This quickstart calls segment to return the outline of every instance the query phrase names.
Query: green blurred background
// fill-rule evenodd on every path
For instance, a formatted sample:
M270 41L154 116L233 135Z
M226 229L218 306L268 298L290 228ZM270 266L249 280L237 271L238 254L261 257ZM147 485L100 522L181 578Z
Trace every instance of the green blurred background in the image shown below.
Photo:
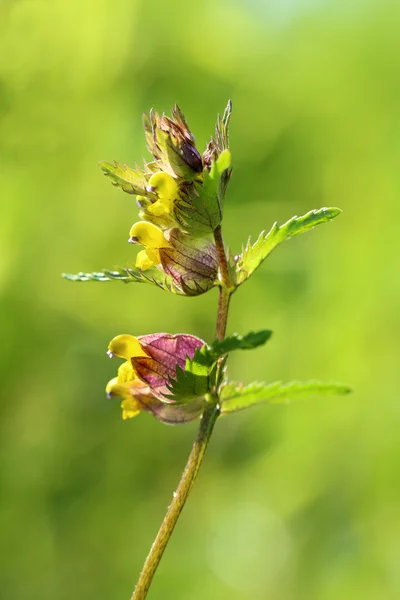
M400 4L384 0L250 0L190 2L3 0L0 4L0 241L1 369L2 390L0 434L0 596L6 600L127 600L183 467L198 425L166 427L147 415L123 423L118 403L106 400L103 389L118 367L104 354L108 341L118 333L187 332L212 340L216 313L216 291L193 299L175 297L150 286L98 283L76 284L62 280L59 273L130 265L136 252L126 241L137 212L133 198L111 187L96 165L99 159L132 163L146 154L140 114L151 107L168 111L177 100L203 149L228 98L234 101L231 135L234 171L226 202L224 236L235 252L250 235L316 207L336 205L345 210L338 219L280 247L233 299L228 332L272 328L276 335L266 347L230 357L230 377L243 380L337 379L351 384L356 390L352 397L315 399L285 407L261 407L219 422L202 471L148 596L154 600L388 600L400 598L400 517L398 359L399 314Z

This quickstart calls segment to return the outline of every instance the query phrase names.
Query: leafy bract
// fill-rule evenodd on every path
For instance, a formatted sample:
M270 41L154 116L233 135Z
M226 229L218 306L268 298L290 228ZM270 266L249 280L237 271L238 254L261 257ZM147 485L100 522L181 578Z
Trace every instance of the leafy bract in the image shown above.
M231 170L231 152L226 148L219 156L216 161L212 161L210 171L206 170L203 173L203 183L195 183L194 187L189 196L178 202L175 213L178 220L190 234L197 236L212 233L220 224L222 220L222 207L227 184Z
M222 151L229 147L229 125L231 117L232 109L232 104L231 100L229 100L225 109L222 117L218 115L216 127L216 136L215 140L217 147L221 149Z
M270 337L272 332L268 330L264 330L259 332L252 332L244 336L236 334L226 338L222 341L216 340L209 346L205 345L200 349L197 349L192 359L187 358L185 371L177 367L176 377L170 380L168 387L171 393L164 396L169 399L172 399L177 402L187 402L197 397L207 394L212 390L214 386L218 387L221 383L220 376L224 368L224 364L218 364L220 359L225 356L230 352L241 349L252 349L264 344Z
M219 156L217 160L212 162L210 171L205 170L203 174L203 182L196 184L189 197L180 201L177 206L176 211L176 215L179 222L193 235L203 235L211 233L220 225L222 218L222 207L227 181L227 176L229 177L231 161L231 155L229 150L225 149Z
M96 272L81 272L74 274L65 273L61 275L66 279L72 281L84 282L91 281L105 282L114 281L121 281L125 283L149 283L155 285L160 288L178 294L185 294L176 285L171 277L167 275L155 268L149 269L144 272L135 267L117 268L113 270L103 270Z
M125 192L130 194L145 195L150 195L146 190L146 179L144 174L137 166L134 170L126 165L121 165L115 161L113 164L108 162L100 161L99 165L106 177L110 179L111 183Z
M196 349L193 359L187 358L186 365L184 370L177 366L175 379L170 379L170 384L167 386L171 393L165 395L166 398L174 400L175 402L184 403L191 401L196 398L204 396L210 392L210 377L213 365L211 364L208 356L203 351L204 345L202 349Z
M218 114L215 130L215 137L212 137L203 155L204 163L209 168L213 160L217 160L220 155L229 147L229 126L232 110L232 102L229 100L222 116Z
M316 395L330 395L334 394L343 395L350 393L351 389L346 385L335 382L323 382L315 380L304 381L293 381L288 383L276 382L268 384L255 382L246 386L240 383L231 382L222 387L220 396L221 404L221 414L226 414L246 409L258 404L266 403L271 404L280 403Z
M236 267L235 284L239 285L249 278L252 274L272 251L277 246L284 241L299 234L310 230L317 225L331 220L340 214L340 209L331 207L312 210L300 217L294 216L280 227L276 221L268 233L264 231L261 232L256 242L252 245L250 237L241 254L235 259Z
M215 360L224 355L235 350L253 349L266 343L272 335L272 331L268 330L262 330L258 332L251 332L244 336L235 333L221 341L215 340L206 351L209 356L214 360Z

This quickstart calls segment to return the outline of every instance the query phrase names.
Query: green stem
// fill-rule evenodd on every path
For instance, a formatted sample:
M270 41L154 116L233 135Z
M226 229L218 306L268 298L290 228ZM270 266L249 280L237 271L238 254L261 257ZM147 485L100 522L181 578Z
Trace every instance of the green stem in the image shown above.
M214 237L218 256L220 275L219 297L218 312L216 331L216 339L223 340L225 336L227 323L228 314L230 299L233 289L228 266L222 234L221 226L219 225L214 232Z
M220 280L223 286L232 292L233 291L232 284L230 276L228 263L226 257L222 233L221 224L214 230L214 237L216 245L217 252L220 271Z
M210 397L202 416L199 430L180 481L160 528L148 555L130 600L145 600L155 573L191 490L201 465L216 421L220 413L219 400L218 396L213 394ZM220 225L214 232L219 261L220 273L219 299L216 332L216 337L222 340L225 335L230 297L233 291L222 236Z
M221 286L219 289L218 315L216 330L216 338L219 340L223 340L225 337L227 322L228 313L231 294L227 289Z
M148 555L132 596L130 600L141 600L145 599L154 575L183 508L191 490L194 482L199 470L210 438L216 421L219 415L219 411L218 398L212 397L202 416L198 434L191 451L189 458L182 476L161 526Z

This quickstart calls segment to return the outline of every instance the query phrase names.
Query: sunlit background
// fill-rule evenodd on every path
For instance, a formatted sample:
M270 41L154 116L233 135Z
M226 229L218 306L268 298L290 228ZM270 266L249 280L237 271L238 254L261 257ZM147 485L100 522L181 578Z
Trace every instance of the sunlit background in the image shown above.
M280 247L233 299L228 332L272 328L275 336L265 347L230 357L230 377L239 380L335 379L351 384L356 392L348 398L316 398L289 406L261 407L218 422L203 469L148 596L153 600L388 600L400 598L400 488L399 317L400 4L387 0L255 0L157 1L1 0L0 5L0 285L1 301L0 548L0 596L6 600L127 600L185 463L197 426L167 427L145 414L123 423L118 403L105 399L104 387L119 365L104 354L108 341L118 333L189 332L210 341L214 335L217 292L191 299L176 297L155 288L115 283L71 283L60 278L60 273L131 265L137 250L127 243L128 232L138 213L133 198L112 187L96 165L99 159L132 163L146 155L140 115L151 107L168 111L178 101L202 149L213 131L216 116L232 97L231 144L234 172L226 201L224 225L226 240L236 252L248 236L316 207L339 206L345 212L337 219Z

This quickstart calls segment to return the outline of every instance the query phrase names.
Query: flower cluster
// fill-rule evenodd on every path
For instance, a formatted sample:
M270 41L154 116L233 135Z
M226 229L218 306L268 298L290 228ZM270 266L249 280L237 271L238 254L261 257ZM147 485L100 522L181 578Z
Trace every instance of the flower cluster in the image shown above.
M144 117L144 126L148 149L153 156L153 160L145 163L143 169L101 162L100 166L115 186L130 194L134 194L139 208L139 219L130 229L129 242L144 247L136 256L136 268L143 272L157 269L170 278L177 290L186 295L196 295L205 292L216 284L218 277L218 258L212 232L221 224L223 200L231 172L228 145L228 126L231 108L230 102L223 116L218 118L215 139L211 139L202 157L196 147L195 139L189 128L184 116L178 106L174 107L171 118L152 111Z
M109 354L125 359L116 376L107 384L107 395L121 399L124 419L132 417L142 410L149 412L165 423L179 423L189 421L202 414L207 402L217 402L222 415L272 398L318 391L346 393L347 387L312 381L287 385L278 382L270 385L257 383L247 386L226 381L225 366L227 355L233 351L254 348L268 340L271 332L267 330L240 336L225 337L229 300L236 289L249 279L274 249L283 242L335 218L341 211L334 207L312 210L301 216L295 216L282 224L274 223L269 231L263 230L253 244L250 237L239 255L226 257L221 230L224 197L231 174L231 161L228 130L231 112L229 101L223 116L218 116L215 132L202 155L198 150L195 140L180 109L175 105L171 117L151 111L144 118L144 127L148 148L154 160L144 163L144 168L101 162L100 166L113 185L135 197L139 210L139 218L130 229L129 242L140 246L135 266L87 273L65 274L66 278L75 281L103 281L146 282L183 295L194 296L205 292L214 286L219 286L219 303L215 341L207 345L199 338L186 334L175 335L160 333L138 337L120 334L109 344Z
M109 344L108 353L110 357L116 356L125 360L118 369L118 375L107 384L106 391L109 398L121 398L122 415L124 419L134 417L142 410L149 412L162 422L174 424L187 422L196 418L202 413L206 401L204 396L200 396L189 403L180 404L170 398L170 382L176 377L177 367L184 370L188 358L192 359L196 350L204 347L204 342L197 337L185 334L170 335L165 332L137 337L126 334L115 337Z

